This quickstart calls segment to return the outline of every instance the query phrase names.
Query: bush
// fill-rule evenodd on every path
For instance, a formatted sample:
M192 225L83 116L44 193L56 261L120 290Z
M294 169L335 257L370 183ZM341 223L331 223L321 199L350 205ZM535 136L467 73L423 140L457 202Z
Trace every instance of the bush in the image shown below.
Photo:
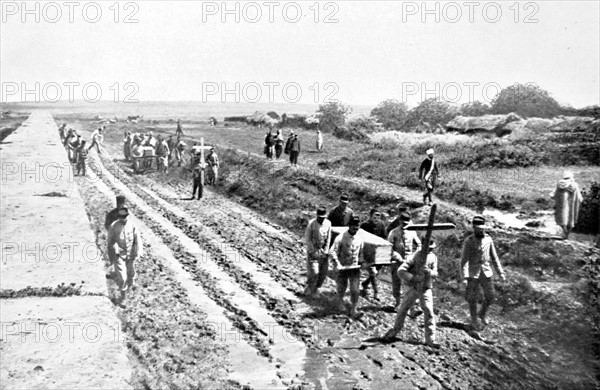
M338 102L331 102L324 105L320 105L317 113L319 116L319 130L326 132L331 132L345 125L347 115L352 111L350 107Z
M334 129L333 135L339 138L351 141L370 142L370 138L364 130L357 128L353 128L351 129L347 127L343 126L339 126Z
M600 233L599 229L600 219L600 183L596 182L592 182L590 189L586 191L582 191L583 200L581 206L578 220L574 230L576 232L588 234L596 234Z
M473 168L475 169L488 167L501 168L523 167L536 166L542 162L543 158L539 153L535 153L530 147L524 145L514 144L506 144L495 141L489 143L484 147L480 147L474 150L469 150L464 154L455 155L446 162L447 167L458 169Z

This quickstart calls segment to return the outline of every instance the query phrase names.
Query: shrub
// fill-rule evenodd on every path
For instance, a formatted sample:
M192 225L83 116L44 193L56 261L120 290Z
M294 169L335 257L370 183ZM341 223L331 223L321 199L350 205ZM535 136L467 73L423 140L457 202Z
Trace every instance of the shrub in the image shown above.
M590 234L596 234L600 233L599 229L600 219L600 183L593 181L588 191L582 191L583 200L581 206L578 220L574 230L576 232Z

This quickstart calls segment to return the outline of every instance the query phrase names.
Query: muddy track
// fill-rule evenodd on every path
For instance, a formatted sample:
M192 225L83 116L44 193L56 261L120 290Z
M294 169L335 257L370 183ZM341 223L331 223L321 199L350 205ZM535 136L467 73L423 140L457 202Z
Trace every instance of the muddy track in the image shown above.
M137 270L137 283L125 309L118 309L131 359L134 364L134 373L133 384L135 388L175 388L192 389L198 386L242 388L239 384L223 379L227 377L226 350L222 344L216 341L216 333L213 328L205 324L206 315L196 306L190 303L182 287L175 279L173 275L152 252L152 248L145 243L146 254L140 258ZM100 194L94 185L87 180L77 180L80 193L85 202L88 216L95 229L97 244L102 251L106 246L106 234L103 227L105 212L115 206ZM108 282L109 296L116 296L114 283Z
M388 313L362 299L360 303L366 313L361 322L349 321L346 316L333 314L327 304L334 294L327 295L322 302L310 302L312 310L308 312L298 309L306 305L270 295L251 275L230 262L221 244L225 242L292 293L299 294L303 285L304 259L303 247L296 236L285 232L262 228L253 220L256 216L246 211L232 212L228 209L232 202L208 190L201 202L182 201L174 192L167 189L168 180L164 176L152 174L146 176L128 175L128 166L117 160L120 171L119 177L128 188L210 253L211 257L242 288L258 298L278 322L296 336L302 337L304 330L323 330L303 339L310 348L305 378L317 386L325 381L331 388L444 388L451 389L468 387L483 388L509 388L552 387L552 382L540 375L544 370L544 363L526 356L526 348L511 340L493 345L470 338L465 333L439 323L439 337L444 347L440 352L421 346L422 330L418 328L421 321L407 323L403 342L385 346L368 340L375 335L381 334L393 320L393 313ZM154 191L161 199L185 211L190 218L183 218L149 195L147 189ZM180 182L173 189L185 194L189 192L188 183ZM115 162L103 157L103 163L112 171L116 171ZM181 262L190 262L189 255L179 249ZM506 372L519 372L519 377L506 377ZM161 232L161 227L154 224L153 230ZM332 285L329 281L323 290L328 290Z
M248 316L247 312L239 308L235 305L227 298L228 294L216 286L216 279L197 265L198 262L194 255L185 250L179 239L165 230L166 229L149 216L139 207L134 204L129 204L128 207L132 209L135 215L154 231L163 241L172 252L174 257L182 264L187 271L194 275L194 280L198 282L206 291L210 297L220 306L224 308L226 317L247 337L250 344L254 346L261 355L273 359L269 352L267 335L257 322ZM104 177L102 177L103 182L116 193L120 192L111 181ZM175 222L175 226L179 227Z
M265 294L264 290L256 287L256 283L248 282L252 276L242 272L230 263L221 252L221 248L201 236L202 228L179 217L162 206L137 186L138 177L121 177L128 187L182 230L188 236L204 246L216 259L220 259L219 264L239 282L241 286L259 298L271 312L280 324L291 330L293 335L302 339L307 345L325 349L324 354L344 359L340 354L331 347L349 335L357 336L368 329L384 333L387 324L393 322L393 314L383 312L374 307L368 307L361 322L350 321L345 315L332 315L329 303L333 302L333 293L329 296L321 307L310 313L294 313L294 305L284 300ZM194 202L179 201L178 199L166 198L169 202L177 203L189 213L191 219L212 227L238 250L246 256L260 265L285 287L297 293L301 290L302 282L296 277L302 272L303 262L301 246L289 242L283 247L275 246L268 238L276 238L264 233L257 235L256 229L251 223L239 224L237 217L232 221L227 221L231 216L220 209L219 200L215 200L213 205L205 204L200 211L216 210L217 216L208 212L206 216L193 206ZM443 379L437 374L443 366L433 365L429 362L415 359L411 362L429 374L429 385L435 384L443 388L454 388L457 384L453 380ZM348 376L370 381L369 376L365 377L349 372L343 372ZM257 253L252 250L260 247L273 250ZM283 271L274 265L284 264L284 259L288 264ZM235 223L239 229L225 228ZM356 363L365 357L356 356ZM395 374L391 374L388 378L393 379ZM279 236L275 242L282 242ZM242 243L235 240L241 237ZM320 330L315 336L315 329ZM105 160L104 164L112 164ZM248 227L251 231L243 231ZM366 338L373 335L367 333ZM420 336L413 335L417 340ZM253 237L250 243L248 237ZM161 186L149 185L156 188ZM219 220L218 226L214 221ZM453 375L446 375L450 379Z

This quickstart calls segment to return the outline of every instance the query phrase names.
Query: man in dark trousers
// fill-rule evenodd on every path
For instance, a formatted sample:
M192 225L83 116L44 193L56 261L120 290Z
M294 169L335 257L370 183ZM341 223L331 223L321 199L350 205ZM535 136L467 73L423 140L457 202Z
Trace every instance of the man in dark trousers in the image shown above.
M202 179L204 167L204 162L196 163L193 169L193 189L192 198L193 200L198 190L198 200L202 199L203 193L203 184Z
M353 210L348 207L349 201L349 197L347 193L342 193L338 206L331 210L329 214L327 219L331 222L332 226L348 226L350 221L353 216Z
M293 131L290 131L289 135L284 148L284 153L289 155L290 153L290 149L291 143L294 137L294 135Z
M386 228L385 224L382 220L382 215L380 210L376 207L371 210L369 220L362 224L360 228L368 232L384 239L386 239ZM368 268L368 276L366 280L362 282L361 296L366 297L368 294L368 287L371 283L373 287L373 299L378 301L378 289L376 277L377 273L383 267L373 265Z
M437 164L434 159L434 153L433 149L428 149L426 152L427 157L423 160L420 166L419 171L419 179L423 181L425 191L423 195L423 205L432 205L432 194L434 190L437 180L438 174L438 168Z
M301 150L300 141L297 134L295 134L294 137L291 142L290 147L290 162L292 166L297 167L297 163L299 154Z
M475 216L472 221L473 230L473 234L467 237L463 245L461 260L460 274L464 284L466 284L466 299L469 305L471 321L471 325L474 330L481 330L478 320L478 316L484 326L488 324L486 317L487 311L494 299L494 291L492 279L493 274L492 267L493 266L503 282L506 280L505 274L502 267L492 239L489 235L485 233L485 219L481 216ZM477 303L480 287L483 287L484 299L479 312L477 310Z

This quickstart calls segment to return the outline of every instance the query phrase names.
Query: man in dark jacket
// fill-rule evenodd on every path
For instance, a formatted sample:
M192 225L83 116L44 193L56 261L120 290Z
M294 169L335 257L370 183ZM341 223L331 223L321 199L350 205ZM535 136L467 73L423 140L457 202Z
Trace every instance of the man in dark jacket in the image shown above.
M297 167L297 162L299 154L301 150L300 142L296 133L290 144L290 162L292 166Z
M419 179L422 180L425 188L425 191L423 195L423 204L426 205L427 204L432 205L432 193L435 187L437 181L438 173L438 169L437 164L434 159L434 153L433 149L428 149L426 152L427 158L423 160L420 166L419 171ZM428 203L426 202L428 198Z
M294 137L294 133L291 130L287 140L284 148L284 153L289 155L290 153L290 149L291 143Z
M328 216L329 221L331 222L332 226L348 226L350 221L353 216L353 210L348 207L349 201L349 197L346 193L342 193L338 206L331 210Z

